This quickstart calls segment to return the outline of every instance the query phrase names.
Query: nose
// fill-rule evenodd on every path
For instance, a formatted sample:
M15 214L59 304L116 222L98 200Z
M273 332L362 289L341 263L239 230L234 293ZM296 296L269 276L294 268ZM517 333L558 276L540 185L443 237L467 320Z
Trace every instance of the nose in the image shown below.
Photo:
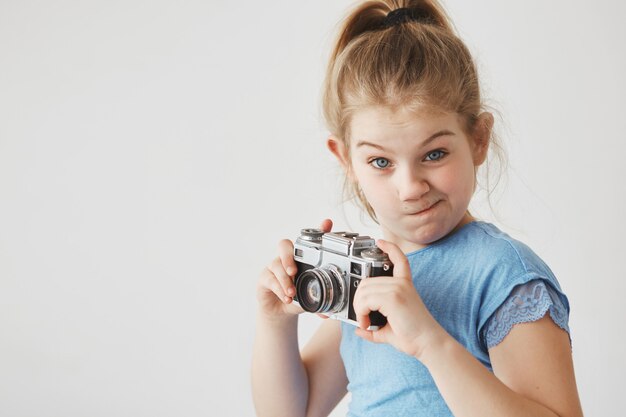
M397 171L396 186L397 191L400 201L405 201L418 200L430 190L430 186L425 176L412 167L405 167Z

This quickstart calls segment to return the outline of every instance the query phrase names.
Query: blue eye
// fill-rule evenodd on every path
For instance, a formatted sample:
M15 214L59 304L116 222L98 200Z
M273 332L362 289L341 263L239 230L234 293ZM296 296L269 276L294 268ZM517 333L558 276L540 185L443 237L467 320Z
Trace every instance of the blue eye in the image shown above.
M376 158L370 161L370 162L375 168L380 169L384 169L390 166L390 161L384 158Z
M443 158L446 154L447 153L441 150L434 150L436 151L429 152L426 156L425 160L430 161L437 161Z

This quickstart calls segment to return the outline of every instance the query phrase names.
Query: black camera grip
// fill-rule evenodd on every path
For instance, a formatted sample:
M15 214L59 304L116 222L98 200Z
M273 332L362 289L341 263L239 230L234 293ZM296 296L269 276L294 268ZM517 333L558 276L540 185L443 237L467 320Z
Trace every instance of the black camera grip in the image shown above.
M370 326L378 328L381 328L387 324L387 318L378 311L373 311L369 313L370 322Z

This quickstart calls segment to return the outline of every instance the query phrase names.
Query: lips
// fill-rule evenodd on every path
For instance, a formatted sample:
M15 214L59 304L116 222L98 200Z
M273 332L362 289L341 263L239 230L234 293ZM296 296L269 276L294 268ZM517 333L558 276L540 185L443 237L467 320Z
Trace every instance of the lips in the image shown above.
M408 211L407 214L410 215L419 215L424 214L431 210L434 207L441 201L439 200L425 207L417 210Z

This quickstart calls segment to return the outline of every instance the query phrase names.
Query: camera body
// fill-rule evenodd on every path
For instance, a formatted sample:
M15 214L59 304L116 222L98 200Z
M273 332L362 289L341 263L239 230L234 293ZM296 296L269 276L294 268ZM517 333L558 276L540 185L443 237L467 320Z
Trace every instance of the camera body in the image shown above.
M393 276L393 265L386 254L375 245L375 240L367 236L361 236L357 233L343 232L325 233L318 229L302 229L300 237L294 242L294 258L298 270L294 280L297 295L293 298L305 311L323 314L331 318L358 325L353 306L354 295L362 279L380 276ZM376 330L384 326L388 320L376 310L370 313L371 324L368 330Z

